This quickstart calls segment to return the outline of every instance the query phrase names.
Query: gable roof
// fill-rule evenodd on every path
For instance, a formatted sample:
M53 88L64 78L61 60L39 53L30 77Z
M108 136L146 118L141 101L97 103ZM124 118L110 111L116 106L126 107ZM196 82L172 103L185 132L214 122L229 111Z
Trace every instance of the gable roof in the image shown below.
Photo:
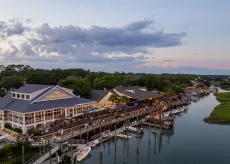
M48 85L34 84L25 84L24 86L20 87L20 88L13 91L13 92L24 93L30 94L31 93L41 90L47 88L55 86L53 85Z
M145 87L133 86L129 87L119 87L113 88L117 91L128 96L138 100L153 98L161 97L162 95L159 94L155 92L149 91L145 90L147 91L140 90L142 89L146 89ZM130 92L129 90L133 90L135 92Z
M82 98L75 97L63 99L58 99L46 101L34 102L34 101L53 90L57 86L52 86L34 98L30 100L25 100L12 98L12 93L9 93L1 99L0 100L0 110L7 109L5 110L10 110L23 113L30 112L38 111L48 109L55 108L70 107L74 106L78 104L88 103L90 102L94 102L96 101Z
M97 101L100 100L106 96L110 91L108 90L91 90L91 94L90 98L93 100Z
M57 86L55 87L54 87L50 90L34 101L35 102L43 101L47 101L61 99L72 98L76 97L73 93L72 91L68 90L67 90L64 88Z

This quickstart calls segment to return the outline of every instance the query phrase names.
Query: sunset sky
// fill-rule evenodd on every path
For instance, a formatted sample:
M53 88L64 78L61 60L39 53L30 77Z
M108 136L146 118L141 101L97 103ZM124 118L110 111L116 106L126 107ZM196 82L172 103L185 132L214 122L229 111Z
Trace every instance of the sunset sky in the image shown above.
M60 0L41 0L37 1L27 0L0 0L0 64L27 64L37 68L80 68L89 69L93 71L101 71L112 72L117 71L134 72L157 73L184 73L207 74L230 74L230 23L229 19L230 11L230 0L118 0L114 1L110 0L70 0L66 1Z

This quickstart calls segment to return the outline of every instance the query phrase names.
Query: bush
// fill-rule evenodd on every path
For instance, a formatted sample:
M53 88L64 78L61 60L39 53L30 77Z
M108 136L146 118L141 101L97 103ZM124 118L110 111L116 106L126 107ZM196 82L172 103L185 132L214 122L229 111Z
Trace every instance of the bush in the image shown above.
M7 144L4 148L0 149L0 163L3 164L17 164L22 163L22 145L24 145L24 157L25 161L29 160L32 157L38 153L38 148L31 148L30 143L28 142L18 142L14 144ZM9 159L10 156L10 161Z
M35 136L39 136L41 133L40 129L36 129L32 128L28 130L27 131L28 134L33 134Z
M5 124L5 128L13 131L17 133L22 133L22 130L18 128L11 128L13 127L9 124Z

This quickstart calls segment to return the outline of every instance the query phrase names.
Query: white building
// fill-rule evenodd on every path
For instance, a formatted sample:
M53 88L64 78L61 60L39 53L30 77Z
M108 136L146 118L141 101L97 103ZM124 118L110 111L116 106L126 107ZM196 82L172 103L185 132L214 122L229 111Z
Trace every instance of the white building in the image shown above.
M21 128L24 134L27 130L40 124L44 124L54 121L63 117L67 118L76 116L82 114L83 110L97 107L97 103L96 101L83 98L74 95L72 90L58 86L47 85L26 84L20 88L9 93L4 97L0 101L0 127L4 128L6 123L15 128Z

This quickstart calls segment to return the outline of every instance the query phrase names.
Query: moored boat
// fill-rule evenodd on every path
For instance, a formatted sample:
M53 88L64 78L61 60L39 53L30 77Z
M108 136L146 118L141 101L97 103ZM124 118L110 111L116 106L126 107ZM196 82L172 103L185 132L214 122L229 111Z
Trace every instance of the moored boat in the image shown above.
M170 120L165 120L153 118L149 118L148 121L154 124L159 124L160 126L160 124L165 126L172 127L174 126L174 119Z
M77 161L81 161L90 153L91 149L90 147L86 147L84 148L79 150L75 153L74 153L73 157L76 158Z
M133 137L131 136L130 136L122 134L117 134L118 137L129 139Z
M107 138L111 136L112 135L110 130L106 130L106 131L102 133L102 138Z
M138 129L134 127L130 126L128 126L127 129L128 130L131 132L133 132L137 133ZM142 133L144 133L144 129L143 128L139 128L139 132Z

